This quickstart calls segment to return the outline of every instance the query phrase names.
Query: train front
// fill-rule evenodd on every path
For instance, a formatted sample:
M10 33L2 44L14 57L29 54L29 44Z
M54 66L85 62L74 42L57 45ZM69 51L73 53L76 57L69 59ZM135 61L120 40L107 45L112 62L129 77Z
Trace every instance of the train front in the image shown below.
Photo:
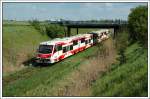
M55 45L52 45L40 44L38 50L37 49L36 62L39 63L53 63L52 59L51 59L53 54L54 46Z

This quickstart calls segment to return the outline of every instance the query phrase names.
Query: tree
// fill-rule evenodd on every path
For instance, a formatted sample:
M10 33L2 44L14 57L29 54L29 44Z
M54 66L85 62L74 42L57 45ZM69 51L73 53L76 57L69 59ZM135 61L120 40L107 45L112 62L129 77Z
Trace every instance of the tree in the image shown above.
M37 30L43 35L44 33L44 31L40 23L40 21L39 21L35 19L36 20L32 20L32 22L30 19L29 23Z
M52 24L48 23L48 21L44 24L42 25L40 21L36 20L29 21L29 23L37 30L42 34L44 35L45 34L49 37L51 38L62 37L64 36L64 27L61 26L57 24Z
M45 32L50 38L63 37L64 35L64 27L60 26L57 24L46 24L45 27Z
M148 7L146 6L139 6L133 9L131 9L131 12L128 17L128 26L130 33L130 37L132 42L139 41L142 45L147 46L148 38Z

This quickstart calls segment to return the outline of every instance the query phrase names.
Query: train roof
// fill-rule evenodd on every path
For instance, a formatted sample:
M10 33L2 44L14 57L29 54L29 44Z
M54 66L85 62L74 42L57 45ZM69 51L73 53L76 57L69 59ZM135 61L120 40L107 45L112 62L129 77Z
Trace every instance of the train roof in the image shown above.
M56 38L52 40L39 43L41 44L39 45L51 45L62 44L63 46L63 44L71 42L71 41L80 39L86 37L88 37L92 34L101 34L101 33L106 31L109 29L100 29L102 30L94 31L93 31L88 34L79 34L74 36L61 38Z
M66 43L71 42L73 40L79 39L84 37L84 35L83 34L79 34L74 36L61 38L56 38L52 40L39 43L41 44L39 45L49 45L62 44L62 45Z

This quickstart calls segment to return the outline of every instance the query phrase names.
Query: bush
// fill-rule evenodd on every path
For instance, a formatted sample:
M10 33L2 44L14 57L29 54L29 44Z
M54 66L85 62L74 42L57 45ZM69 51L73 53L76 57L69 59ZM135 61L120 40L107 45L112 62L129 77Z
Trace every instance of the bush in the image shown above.
M128 17L128 24L129 22L128 26L130 33L130 37L132 42L134 42L139 41L142 45L147 46L148 38L148 7L146 6L140 6L138 7L137 7L133 9L131 9L131 12Z
M119 55L118 60L120 63L121 66L122 64L126 63L126 61L125 50L124 49L120 49L118 55Z
M63 37L64 35L64 31L63 27L62 27L58 25L47 24L46 26L45 24L45 32L50 38Z
M48 37L52 38L63 37L64 35L64 27L61 26L57 24L51 24L47 23L43 25L42 26L38 20L32 20L34 21L29 21L30 24L37 30L42 34L44 35L45 33Z
M43 35L44 33L44 27L43 29L39 21L37 20L33 20L28 22L30 23L30 24Z
M129 33L126 31L121 32L123 33L119 33L116 39L116 47L118 52L118 56L119 55L117 59L120 63L120 65L125 63L126 61L125 51L129 44L128 38L129 36L128 37Z

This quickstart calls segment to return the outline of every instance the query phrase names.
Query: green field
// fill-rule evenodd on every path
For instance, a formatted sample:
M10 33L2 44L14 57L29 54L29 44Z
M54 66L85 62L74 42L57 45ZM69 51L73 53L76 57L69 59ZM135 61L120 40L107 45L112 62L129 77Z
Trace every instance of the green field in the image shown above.
M12 25L15 23L9 23L9 25L4 25L3 28L3 87L2 91L3 96L147 96L147 84L147 73L148 65L147 61L148 59L147 54L148 56L147 50L141 47L136 43L127 47L125 54L127 58L127 62L125 64L119 65L116 59L117 54L114 43L114 40L110 38L99 45L97 45L87 49L86 50L52 65L42 66L41 65L37 66L29 66L30 64L25 65L24 62L32 59L35 55L37 47L40 42L50 40L50 39L47 35L43 35L36 30L32 26L26 25L17 26L19 25ZM98 29L79 29L79 33L83 33L96 30ZM72 35L76 34L76 29L72 29ZM14 24L28 24L24 23L17 22Z

